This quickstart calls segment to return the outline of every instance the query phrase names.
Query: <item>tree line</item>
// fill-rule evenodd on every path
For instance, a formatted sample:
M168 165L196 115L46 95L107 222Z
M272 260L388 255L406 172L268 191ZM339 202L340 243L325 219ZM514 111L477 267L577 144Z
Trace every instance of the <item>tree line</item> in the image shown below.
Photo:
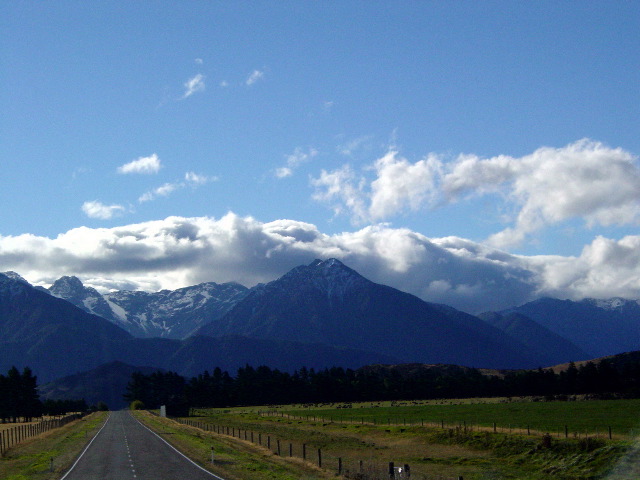
M30 368L26 367L21 374L15 366L8 370L7 376L0 374L0 420L4 423L10 421L15 423L19 418L23 418L27 421L30 421L35 417L42 415L42 404L40 401L37 389L37 379L33 374Z
M64 415L70 412L86 412L92 410L109 410L102 401L96 406L89 407L84 399L78 400L73 399L47 400L41 402L38 391L37 378L29 367L25 367L21 372L14 366L8 370L6 375L0 374L0 422L4 423L11 422L15 423L21 420L28 422L43 415L54 416Z
M173 372L158 372L148 375L133 373L124 396L127 401L139 400L147 408L154 409L166 404L169 415L187 415L190 407L196 408L301 403L324 403L393 400L411 400L449 398L524 396L542 396L553 398L579 394L590 394L602 397L611 396L640 397L640 362L619 366L605 359L597 363L589 362L578 367L572 362L564 372L556 373L550 369L512 371L494 375L485 375L477 369L449 366L444 369L416 368L408 374L396 368L365 368L354 370L337 367L318 370L303 368L292 373L284 372L264 366L255 368L248 365L239 369L234 377L217 367L211 374L207 371L188 380Z

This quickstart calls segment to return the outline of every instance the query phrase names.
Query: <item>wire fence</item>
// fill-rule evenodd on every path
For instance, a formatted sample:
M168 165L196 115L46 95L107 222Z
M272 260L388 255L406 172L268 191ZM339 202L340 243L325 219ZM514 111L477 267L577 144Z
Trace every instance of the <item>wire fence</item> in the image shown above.
M411 476L411 466L407 464L397 464L392 461L384 462L373 459L363 459L345 458L329 451L309 444L288 440L275 435L227 426L221 426L189 419L171 418L172 421L215 434L229 436L265 448L275 455L285 458L297 459L334 473L338 476L346 479L361 480L403 480L407 479L424 480L463 480L463 476L429 476L417 475ZM215 454L212 450L212 461Z
M576 428L569 425L546 425L548 426L513 424L499 424L495 422L491 425L483 424L475 424L464 421L453 422L444 420L436 421L421 419L419 420L395 417L367 420L363 417L326 417L310 415L293 415L274 410L272 411L259 411L258 414L263 417L278 417L286 419L329 424L333 423L338 424L367 425L397 427L411 427L418 426L445 429L454 429L461 430L467 433L491 431L495 433L527 435L536 435L549 434L557 438L593 438L614 440L614 438L635 438L640 432L636 429L615 430L611 426L595 427L589 430Z
M74 413L60 418L43 420L33 423L17 425L0 431L0 456L4 456L7 451L11 448L27 439L31 438L51 430L59 428L77 419L84 417L85 413Z

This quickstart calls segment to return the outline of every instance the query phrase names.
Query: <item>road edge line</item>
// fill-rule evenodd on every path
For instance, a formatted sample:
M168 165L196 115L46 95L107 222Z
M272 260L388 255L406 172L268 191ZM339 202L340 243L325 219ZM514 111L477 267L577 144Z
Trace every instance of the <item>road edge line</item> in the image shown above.
M100 429L94 436L73 464L60 480L64 480L73 470L86 452L89 449L93 442L103 430L111 417L111 413L110 413Z
M135 420L143 427L149 431L156 436L166 444L172 449L183 457L188 461L201 470L206 473L219 480L226 480L220 477L201 466L187 456L176 448L154 431L143 423L129 412L128 412L131 417Z

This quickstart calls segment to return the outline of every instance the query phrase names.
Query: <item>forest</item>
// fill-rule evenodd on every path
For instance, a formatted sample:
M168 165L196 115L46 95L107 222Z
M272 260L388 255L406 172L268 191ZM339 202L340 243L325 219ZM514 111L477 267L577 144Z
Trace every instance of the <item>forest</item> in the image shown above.
M188 380L172 372L156 372L149 375L133 373L124 397L128 402L139 401L147 408L157 408L165 404L170 415L187 415L190 407L194 408L303 403L319 403L483 397L540 396L550 400L561 400L570 395L588 394L598 398L640 398L640 361L618 365L605 359L597 363L589 362L578 367L572 362L564 372L556 373L550 369L512 371L488 376L475 369L451 366L441 369L416 368L409 372L395 368L369 367L357 370L335 367L317 371L303 368L291 374L264 366L257 367L247 366L240 368L234 377L217 367L211 374L207 371Z

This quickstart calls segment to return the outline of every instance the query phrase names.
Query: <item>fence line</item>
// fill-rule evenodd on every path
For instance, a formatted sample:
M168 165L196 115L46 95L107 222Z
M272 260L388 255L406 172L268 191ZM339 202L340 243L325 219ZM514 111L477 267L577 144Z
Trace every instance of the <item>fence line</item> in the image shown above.
M358 480L407 480L411 478L411 467L406 464L396 466L394 462L385 463L372 460L368 461L349 459L327 454L327 452L304 443L294 442L269 434L233 427L217 425L188 419L170 418L175 422L215 434L228 436L249 442L267 449L277 456L301 459L320 468L334 472L343 478ZM429 480L464 480L461 476L452 477L432 476Z
M304 416L287 414L273 410L271 411L258 411L259 416L270 416L311 422L368 425L381 426L401 426L412 427L419 426L446 429L458 429L468 433L484 431L492 431L496 433L503 433L527 435L539 435L548 433L559 438L581 438L592 437L613 440L613 435L620 436L628 436L633 438L638 434L637 430L630 429L628 434L623 432L614 432L611 426L601 428L595 427L595 431L573 429L568 425L554 425L544 428L528 425L498 425L495 421L492 426L466 423L466 421L448 422L442 420L438 422L421 420L408 420L388 417L386 421L378 421L374 417L373 421L365 421L365 417L323 417L311 415Z
M41 434L51 430L59 428L73 421L83 417L85 413L75 413L58 419L41 420L40 422L20 425L0 431L0 456L3 456L9 449L27 439Z

